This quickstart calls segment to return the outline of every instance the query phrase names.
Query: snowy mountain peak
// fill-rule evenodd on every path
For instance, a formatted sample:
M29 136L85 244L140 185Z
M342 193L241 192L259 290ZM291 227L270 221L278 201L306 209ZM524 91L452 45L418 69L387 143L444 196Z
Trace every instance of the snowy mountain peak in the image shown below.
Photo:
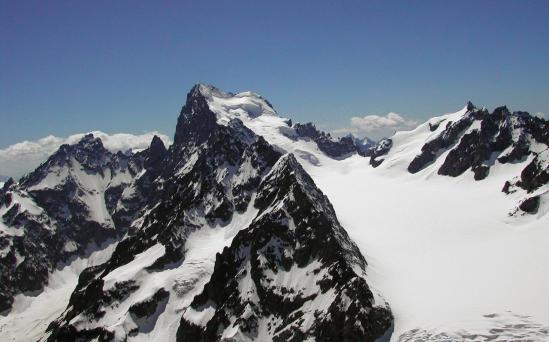
M471 101L467 101L467 105L466 103L465 108L469 111L471 111L477 108L475 106Z
M195 92L198 92L207 99L211 109L218 115L218 119L222 122L227 122L230 118L246 116L252 119L261 115L277 115L270 102L257 93L247 91L238 93L226 92L210 85L198 84L193 88Z
M476 108L472 102L470 101L469 100L466 104L465 109L468 111L472 111L476 109Z
M20 182L4 188L0 193L0 245L3 249L0 253L0 311L10 309L17 293L35 290L38 294L48 282L48 276L56 265L78 257L87 257L92 250L112 239L117 239L126 232L133 217L141 209L139 200L131 200L133 194L147 186L147 179L139 177L144 170L159 165L166 152L165 146L157 136L151 143L151 147L135 154L130 151L113 153L105 148L101 139L93 134L86 134L76 143L63 145L35 170L22 178ZM136 179L142 183L133 184Z
M231 93L223 91L212 85L205 84L201 83L196 83L191 89L189 93L190 95L194 97L198 96L202 96L206 98L210 98L214 96L219 97L230 97L235 95Z
M268 101L256 93L250 92L242 92L236 94L226 93L222 93L220 97L218 93L211 93L211 95L208 99L208 104L211 110L216 114L218 123L225 124L233 118L238 118L244 121L247 120L251 120L263 115L268 116L277 116L276 112Z
M206 87L202 85L195 85L188 94L186 102L181 111L178 119L174 139L174 145L181 145L191 141L193 141L198 144L205 140L209 132L213 130L216 124L215 114L210 110L206 99L206 95L201 90Z
M109 152L104 146L101 139L99 137L95 137L92 133L88 133L81 138L77 143L72 145L66 144L61 145L58 152L76 156L84 154L101 154Z
M77 145L85 148L104 147L100 138L96 138L93 133L89 133L85 135L84 135Z
M511 115L511 113L507 107L507 106L504 105L496 108L495 108L491 115L494 115L503 118ZM529 115L528 112L527 114Z
M261 191L258 194L256 201L256 205L265 207L267 202L272 202L275 200L280 200L288 193L289 189L297 187L301 188L314 186L314 182L312 180L303 169L293 154L289 153L281 157L273 167L271 171L262 182L260 186ZM304 191L305 194L309 195L313 195L311 192Z
M291 152L281 157L273 167L270 172L261 183L259 187L260 189L256 199L256 205L266 207L265 202L271 202L276 198L280 200L289 193L297 189L307 196L313 205L321 207L326 213L335 215L328 201L316 187L315 183L303 168Z
M212 85L197 83L191 90L189 94L191 97L202 96L212 105L212 110L216 111L233 111L239 108L248 114L251 118L266 114L267 115L277 115L273 108L272 104L260 95L254 92L246 91L237 93L227 92L220 89Z
M231 120L238 119L246 123L255 119L261 116L277 116L276 112L268 101L259 95L252 92L243 92L235 94L222 91L212 85L196 84L187 95L187 100L181 111L178 121L174 140L176 144L184 143L192 140L196 143L202 142L215 127L217 125L227 126Z
M278 174L287 170L290 172L296 172L300 175L305 172L295 157L291 152L282 156L273 167L270 173L270 175Z
M280 118L269 102L261 96L252 92L244 92L235 94L222 91L212 86L200 84L194 87L187 96L187 101L181 112L176 130L175 144L184 144L191 140L198 144L204 141L217 125L227 126L232 122L240 122L254 133L263 137L283 152L293 152L294 141L301 141L306 144L310 141L317 146L320 151L329 157L339 159L346 158L354 154L368 155L374 143L367 139L362 140L351 137L334 138L329 133L318 130L313 123L300 123L292 124L291 120Z
M113 158L114 154L106 149L103 145L101 139L90 133L84 136L78 143L70 145L65 143L43 163L38 168L22 178L20 182L24 187L28 187L38 183L47 177L51 173L57 170L69 167L76 163L80 164L85 169L95 173L103 171Z
M167 150L162 140L156 135L155 135L151 141L151 143L149 147L146 151L147 156L144 162L144 168L148 169L152 168L160 164L163 159L167 154Z

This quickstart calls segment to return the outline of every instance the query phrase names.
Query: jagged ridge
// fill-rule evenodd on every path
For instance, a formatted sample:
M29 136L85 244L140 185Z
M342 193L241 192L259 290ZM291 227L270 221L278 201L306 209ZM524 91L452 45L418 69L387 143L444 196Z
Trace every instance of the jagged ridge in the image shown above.
M147 149L136 154L112 153L105 149L100 139L88 133L76 145L63 145L45 162L34 171L23 177L19 183L8 182L0 193L0 210L3 224L9 227L8 233L0 234L0 245L3 250L0 256L0 311L9 310L15 294L25 292L39 292L47 284L48 276L59 263L63 264L78 256L86 257L94 248L89 247L99 246L109 240L121 237L128 228L128 222L118 212L120 208L117 204L121 198L123 190L128 186L144 167L144 160L154 158L158 150Z
M195 299L183 317L178 334L178 340L216 341L222 339L292 341L301 341L311 337L317 340L371 341L383 334L391 324L392 318L390 311L385 307L375 307L372 293L362 276L366 265L365 260L339 224L329 201L318 189L291 153L283 157L261 184L254 204L259 210L258 216L250 226L237 234L231 246L225 249L216 259L215 269L210 281ZM194 316L203 316L202 311L213 312L208 320L201 325L194 322Z

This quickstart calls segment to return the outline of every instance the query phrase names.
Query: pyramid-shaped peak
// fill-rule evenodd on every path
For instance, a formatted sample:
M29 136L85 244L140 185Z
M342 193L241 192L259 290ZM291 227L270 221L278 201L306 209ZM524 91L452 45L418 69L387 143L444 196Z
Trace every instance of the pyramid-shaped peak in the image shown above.
M474 104L470 101L467 101L466 106L467 111L472 111L476 109L477 109Z

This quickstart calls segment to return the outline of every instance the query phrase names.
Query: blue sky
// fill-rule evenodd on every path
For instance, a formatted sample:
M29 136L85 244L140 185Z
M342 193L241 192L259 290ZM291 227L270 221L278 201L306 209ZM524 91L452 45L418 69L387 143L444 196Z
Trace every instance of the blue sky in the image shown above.
M314 121L327 130L347 127L351 117L396 112L406 119L420 121L432 116L460 109L469 100L489 108L506 103L512 110L549 113L549 1L407 1L403 2L367 1L278 1L274 2L252 1L0 1L0 149L24 139L35 139L51 134L67 136L73 133L95 130L138 133L155 130L172 135L178 114L188 90L197 82L209 83L229 91L254 90L269 99L280 114L298 121Z

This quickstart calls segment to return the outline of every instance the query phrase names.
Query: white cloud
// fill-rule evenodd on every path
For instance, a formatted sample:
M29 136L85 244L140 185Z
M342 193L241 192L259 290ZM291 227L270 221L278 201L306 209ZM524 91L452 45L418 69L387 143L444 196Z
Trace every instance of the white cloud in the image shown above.
M549 116L545 113L541 112L537 112L536 115L538 117L545 119L549 119Z
M337 135L342 135L350 133L360 137L366 136L376 140L381 138L390 136L395 133L395 131L412 129L418 125L418 122L413 120L408 120L396 113L390 112L384 116L374 115L367 115L363 117L352 117L350 120L350 127L338 129L333 132Z
M64 138L50 135L35 141L24 141L10 146L5 149L0 149L0 175L10 176L16 178L18 178L26 173L35 169L39 164L43 162L63 144L73 144L78 142L86 133L80 133ZM164 142L167 145L171 144L171 140L168 136L155 132L150 132L139 135L120 133L110 135L106 133L95 130L92 134L102 140L104 147L113 152L142 149L148 147L154 135L158 135Z

